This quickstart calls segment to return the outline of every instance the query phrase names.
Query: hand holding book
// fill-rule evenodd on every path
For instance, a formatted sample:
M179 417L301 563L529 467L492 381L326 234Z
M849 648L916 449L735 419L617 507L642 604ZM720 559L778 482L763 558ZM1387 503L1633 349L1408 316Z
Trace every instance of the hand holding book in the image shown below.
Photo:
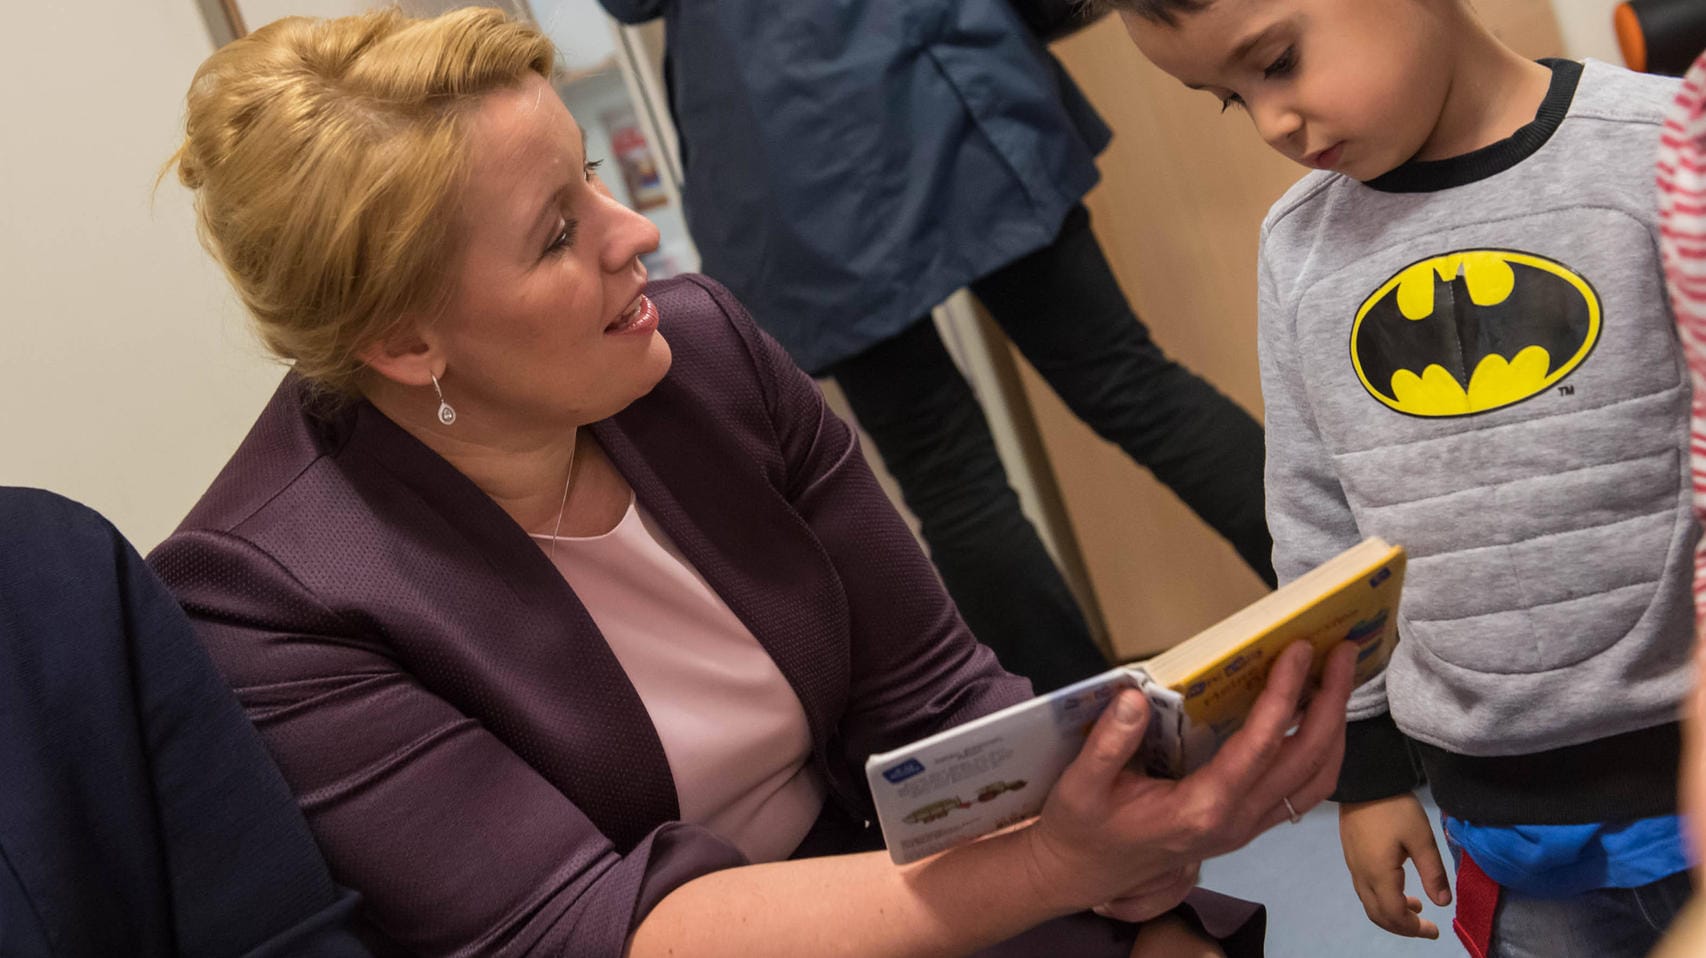
M1145 701L1142 740L1125 755L1152 777L1180 779L1205 766L1252 714L1281 652L1297 643L1307 648L1306 677L1322 675L1331 652L1354 655L1354 683L1366 680L1382 669L1397 643L1398 606L1405 565L1404 550L1371 538L1188 640L1147 661L1124 666L922 739L905 747L871 756L865 770L892 859L903 864L1036 816L1055 783L1069 767L1088 761L1086 738L1112 701L1135 690Z
M1049 794L1039 818L1026 829L1036 894L1067 908L1091 908L1128 898L1117 917L1152 917L1173 907L1189 889L1167 886L1166 877L1193 869L1204 859L1232 851L1289 816L1286 802L1301 812L1325 799L1334 787L1343 750L1345 707L1351 688L1355 647L1347 643L1329 655L1320 682L1294 734L1287 735L1308 681L1312 655L1305 643L1296 643L1279 656L1245 724L1203 768L1178 780L1151 777L1132 768L1129 761L1143 741L1149 710L1142 693L1124 690L1097 721L1083 747Z

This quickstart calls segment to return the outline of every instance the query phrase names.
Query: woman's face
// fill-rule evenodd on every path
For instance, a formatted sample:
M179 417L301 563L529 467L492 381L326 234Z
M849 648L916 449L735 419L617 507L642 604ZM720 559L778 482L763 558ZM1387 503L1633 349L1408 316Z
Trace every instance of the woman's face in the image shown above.
M657 329L657 310L641 292L648 275L638 256L657 247L659 233L649 221L614 200L587 159L580 127L545 80L531 73L521 86L487 95L470 119L470 176L460 203L461 245L453 292L445 312L428 326L445 366L441 380L446 397L459 410L458 426L525 432L591 422L612 415L655 386L670 367L671 351Z

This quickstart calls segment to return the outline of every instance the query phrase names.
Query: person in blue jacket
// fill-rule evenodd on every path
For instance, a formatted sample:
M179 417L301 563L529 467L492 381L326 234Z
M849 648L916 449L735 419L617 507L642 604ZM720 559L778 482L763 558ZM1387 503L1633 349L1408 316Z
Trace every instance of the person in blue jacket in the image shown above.
M1111 134L1070 79L1005 0L600 0L615 18L630 23L665 17L667 86L683 152L685 213L707 273L727 285L809 373L834 377L899 484L950 592L976 636L995 649L1003 665L1047 690L1105 668L1080 611L1009 486L980 405L929 321L931 307L968 285L1016 346L1078 416L1152 472L1233 545L1266 582L1274 582L1262 500L1262 429L1243 409L1163 353L1129 306L1100 250L1081 199L1099 177L1094 161Z
M117 530L88 508L42 490L0 487L0 956L7 958L263 958L365 958L369 953L346 925L359 899L334 883L291 793L179 606Z

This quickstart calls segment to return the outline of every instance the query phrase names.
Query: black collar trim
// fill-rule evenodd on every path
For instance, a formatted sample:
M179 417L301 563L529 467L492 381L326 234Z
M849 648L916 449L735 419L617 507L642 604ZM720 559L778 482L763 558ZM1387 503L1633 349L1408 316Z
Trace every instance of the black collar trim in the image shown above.
M1519 128L1508 138L1459 156L1430 161L1410 161L1364 184L1374 189L1392 193L1411 193L1432 192L1470 184L1512 168L1539 150L1558 129L1572 102L1582 71L1581 62L1564 59L1544 59L1539 62L1553 70L1548 91L1532 121Z

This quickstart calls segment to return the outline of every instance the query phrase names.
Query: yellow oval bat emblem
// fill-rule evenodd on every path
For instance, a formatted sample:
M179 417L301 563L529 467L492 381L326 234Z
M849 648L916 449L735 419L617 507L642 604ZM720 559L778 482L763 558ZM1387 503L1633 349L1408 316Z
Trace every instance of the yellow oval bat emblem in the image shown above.
M1514 404L1547 390L1581 365L1596 344L1601 328L1601 303L1593 287L1575 271L1555 261L1522 251L1489 249L1458 251L1411 263L1384 282L1359 307L1351 333L1351 355L1358 377L1370 394L1395 411L1424 418L1472 415Z

